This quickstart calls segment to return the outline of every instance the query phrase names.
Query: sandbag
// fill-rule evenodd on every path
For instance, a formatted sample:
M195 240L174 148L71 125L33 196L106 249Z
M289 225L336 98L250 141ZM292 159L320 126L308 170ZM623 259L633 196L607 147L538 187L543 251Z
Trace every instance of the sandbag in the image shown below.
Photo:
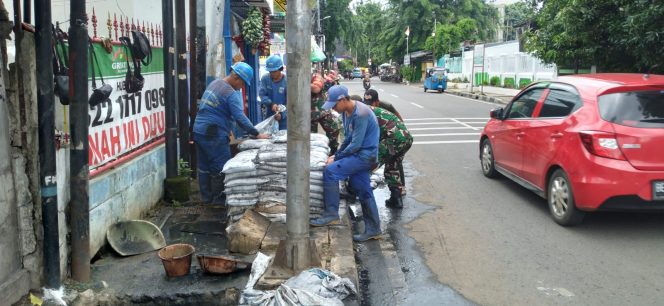
M232 173L253 171L257 169L254 161L259 150L247 150L239 153L225 164L222 172L226 174Z
M243 151L254 149L259 149L263 146L267 144L271 144L269 139L246 139L248 140L243 140L238 146L238 150Z

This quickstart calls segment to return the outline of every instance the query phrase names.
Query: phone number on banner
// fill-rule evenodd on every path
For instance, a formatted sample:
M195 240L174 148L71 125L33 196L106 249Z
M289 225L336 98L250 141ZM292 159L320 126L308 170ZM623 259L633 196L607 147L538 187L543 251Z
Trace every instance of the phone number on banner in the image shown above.
M163 75L158 74L144 76L145 82L143 90L135 93L125 93L124 88L124 79L117 80L116 86L107 100L89 109L89 163L91 169L98 167L123 155L164 134L165 130L165 102L163 82Z

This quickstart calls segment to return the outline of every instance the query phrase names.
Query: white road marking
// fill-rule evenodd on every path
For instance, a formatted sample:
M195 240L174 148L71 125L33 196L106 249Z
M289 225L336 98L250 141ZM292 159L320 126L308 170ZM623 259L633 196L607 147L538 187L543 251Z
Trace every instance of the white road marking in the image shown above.
M486 124L486 122L459 122L453 121L451 122L423 122L407 123L407 126L430 125L444 125L471 124Z
M420 141L422 142L417 141L413 142L414 146L416 144L459 144L476 143L479 143L479 140L456 140L454 141Z
M409 103L419 108L423 109L424 107L418 104L411 102Z
M442 133L438 134L410 134L414 137L428 137L447 136L478 136L482 134L480 133Z
M462 127L431 127L429 128L417 128L407 129L410 131L414 131L433 130L464 130L473 129L474 131L474 128Z
M384 89L381 88L377 90L380 90L378 91L384 92Z
M399 98L397 95L391 94L390 95L395 98Z
M464 123L458 120L453 118L453 119L450 120L454 120L452 121L456 122L467 127L471 128L475 130L476 130L480 129L475 127L469 125L469 124Z
M443 117L439 117L437 118L407 118L403 120L408 121L415 121L434 120L451 120L455 119L460 120L487 120L487 122L490 118L479 117L455 118Z
M545 295L550 296L560 296L568 298L574 297L575 295L574 293L564 288L555 288L541 287L537 287L537 291L538 290L544 293Z

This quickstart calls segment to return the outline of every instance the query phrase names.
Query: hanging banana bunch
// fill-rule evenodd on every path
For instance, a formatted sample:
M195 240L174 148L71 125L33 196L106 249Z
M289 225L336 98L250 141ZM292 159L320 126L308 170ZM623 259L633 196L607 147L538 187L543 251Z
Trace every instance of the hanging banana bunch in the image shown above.
M258 47L260 43L264 40L263 16L259 9L254 6L249 13L247 17L242 23L242 34L246 43L247 43L254 49Z

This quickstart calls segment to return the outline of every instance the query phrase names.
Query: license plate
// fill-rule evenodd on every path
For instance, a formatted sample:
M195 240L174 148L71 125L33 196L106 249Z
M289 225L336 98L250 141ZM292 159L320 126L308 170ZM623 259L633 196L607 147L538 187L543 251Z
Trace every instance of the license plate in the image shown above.
M657 181L653 182L653 196L654 200L664 200L664 181Z

